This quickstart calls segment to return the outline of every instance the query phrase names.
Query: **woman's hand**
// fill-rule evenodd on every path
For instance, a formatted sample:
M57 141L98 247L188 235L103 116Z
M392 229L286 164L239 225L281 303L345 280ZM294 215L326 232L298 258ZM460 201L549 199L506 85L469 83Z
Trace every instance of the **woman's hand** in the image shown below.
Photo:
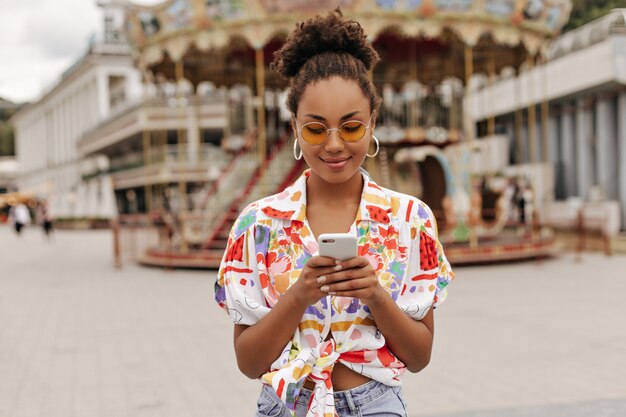
M322 286L320 290L328 294L337 296L358 298L366 305L371 306L377 303L386 293L383 287L379 285L378 277L375 270L370 263L365 257L359 256L339 263L337 264L338 270L326 275Z
M322 291L320 288L326 285L328 274L335 273L343 268L337 265L337 261L331 257L312 256L306 263L296 282L288 291L293 293L293 295L299 302L307 306L314 304L327 295L327 292Z

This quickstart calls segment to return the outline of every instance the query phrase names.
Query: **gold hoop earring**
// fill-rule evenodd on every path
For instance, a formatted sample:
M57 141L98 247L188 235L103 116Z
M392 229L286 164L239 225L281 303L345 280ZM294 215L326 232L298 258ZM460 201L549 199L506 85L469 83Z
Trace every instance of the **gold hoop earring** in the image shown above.
M372 135L373 140L374 139L376 146L376 152L375 150L374 154L366 154L367 157L375 157L379 153L380 147L379 140L375 137L377 136Z
M297 147L298 141L297 136L294 141L293 150L294 159L299 160L303 157L302 150L301 148L299 152L297 152Z

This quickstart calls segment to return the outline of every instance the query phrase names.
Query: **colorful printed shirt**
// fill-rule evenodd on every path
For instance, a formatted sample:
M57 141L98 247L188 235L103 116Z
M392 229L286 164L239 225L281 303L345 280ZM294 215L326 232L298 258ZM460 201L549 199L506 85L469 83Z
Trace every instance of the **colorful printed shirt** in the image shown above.
M296 182L282 192L255 202L245 208L232 228L215 286L215 299L236 324L253 325L263 318L297 279L308 259L318 254L318 245L306 219L306 182L311 171L306 171ZM355 298L328 295L307 308L291 340L261 379L272 386L291 412L295 414L295 402L307 377L317 384L306 416L331 417L335 415L331 374L336 361L359 373L390 386L400 385L406 366L386 347L385 338L377 328L368 307ZM426 204L416 198L380 187L362 170L364 184L359 210L350 231L358 237L358 254L367 258L377 271L380 283L405 313L416 320L422 319L430 309L439 306L446 298L446 287L454 277L438 239L434 216ZM330 331L333 337L325 340Z

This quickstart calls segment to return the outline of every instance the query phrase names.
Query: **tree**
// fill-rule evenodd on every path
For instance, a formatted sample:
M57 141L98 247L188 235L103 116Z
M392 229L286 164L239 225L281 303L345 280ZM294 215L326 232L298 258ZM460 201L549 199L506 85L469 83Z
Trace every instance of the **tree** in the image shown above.
M613 9L617 8L624 7L624 0L572 0L572 9L568 23L564 26L563 31L564 32L575 29L607 14Z
M13 127L7 122L0 122L0 157L9 156L15 156L15 151L14 136Z

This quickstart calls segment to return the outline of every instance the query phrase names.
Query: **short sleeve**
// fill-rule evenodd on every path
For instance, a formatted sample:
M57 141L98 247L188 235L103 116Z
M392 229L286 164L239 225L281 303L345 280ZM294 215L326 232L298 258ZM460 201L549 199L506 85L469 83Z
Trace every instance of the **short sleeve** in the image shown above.
M447 298L447 287L454 277L449 263L446 258L442 245L438 238L436 220L428 207L421 202L417 215L410 223L411 244L406 273L404 276L402 288L396 302L403 311L416 320L421 320L427 313L430 308L437 308Z
M230 233L226 249L217 276L215 286L215 299L219 306L227 312L235 324L253 325L265 316L270 310L266 303L263 288L261 282L257 260L257 248L255 236L258 227L254 223L242 230L242 224L250 223L250 218L246 218L250 213L246 215L242 214L233 227Z

